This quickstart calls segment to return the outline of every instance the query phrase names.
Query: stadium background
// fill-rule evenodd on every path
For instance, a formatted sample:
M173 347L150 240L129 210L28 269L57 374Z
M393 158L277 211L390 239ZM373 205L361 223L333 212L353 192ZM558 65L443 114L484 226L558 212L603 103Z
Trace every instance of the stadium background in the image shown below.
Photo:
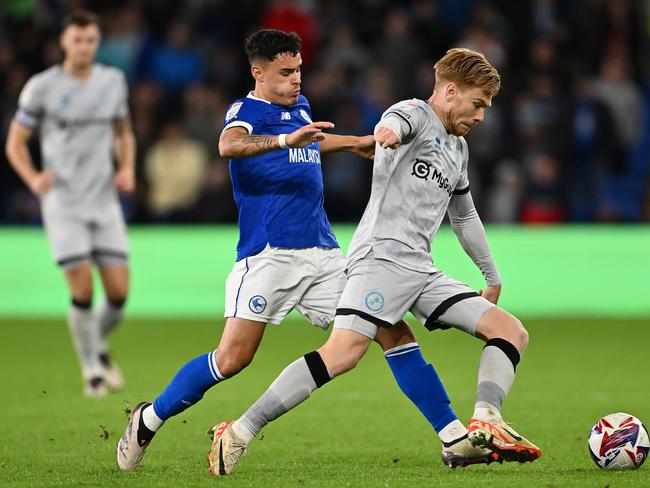
M484 52L503 75L503 88L483 122L469 136L472 192L483 220L488 224L492 244L507 287L503 303L519 313L540 315L594 313L636 315L650 312L643 275L650 267L646 254L650 241L647 223L650 219L650 71L647 52L650 45L650 1L639 0L603 1L598 0L509 2L501 0L324 1L284 0L271 2L239 1L60 1L6 0L0 7L0 133L5 137L20 90L29 76L60 60L58 37L60 22L70 8L88 7L102 14L104 36L97 60L124 69L132 89L130 103L137 143L137 193L122 200L130 227L134 277L129 312L138 316L195 314L201 317L221 313L224 280L234 258L236 215L226 161L218 156L217 143L227 105L253 87L242 45L246 36L261 26L297 31L303 38L303 89L317 119L335 121L337 133L369 134L384 109L399 98L429 96L433 83L432 63L451 46L467 46ZM61 314L67 305L63 283L49 257L45 237L40 231L39 203L11 170L3 154L0 164L0 257L3 270L0 313L13 316ZM350 154L329 154L323 164L326 208L345 248L369 195L371 164ZM480 277L446 230L434 250L436 261L452 274L480 287ZM552 285L567 292L545 295L536 288ZM603 279L630 287L596 286ZM38 162L38 143L31 146Z
M480 49L502 74L503 87L481 125L469 135L472 191L483 219L490 222L649 222L648 172L650 149L650 62L650 8L648 0L533 0L515 3L505 0L335 0L225 1L221 0L161 1L4 0L0 7L0 126L3 136L14 113L18 93L29 76L59 61L58 35L62 18L69 9L80 5L97 10L104 20L104 37L97 60L123 69L130 81L132 114L138 145L138 193L124 204L131 223L193 223L236 222L236 212L232 199L226 161L218 156L217 145L226 106L254 87L243 51L243 40L258 27L275 27L298 32L303 37L303 92L309 99L316 119L335 121L337 133L370 134L382 111L397 100L410 97L429 98L433 84L432 64L452 45ZM323 164L327 209L332 221L357 222L366 204L370 181L371 165L349 154L328 155ZM3 160L0 166L0 222L4 224L33 224L40 220L37 203Z
M631 473L600 472L592 465L584 444L590 427L602 415L623 409L650 423L650 385L646 371L650 328L650 225L650 63L650 0L538 0L288 1L268 2L212 0L166 1L1 0L0 5L0 133L4 139L21 88L29 76L60 60L57 38L61 21L70 8L85 7L98 11L104 20L104 39L98 60L124 69L131 86L130 104L137 140L138 192L122 201L130 226L132 285L126 319L112 341L114 355L127 376L127 389L95 403L85 400L65 321L68 299L62 275L51 259L37 204L0 155L0 418L0 484L4 486L213 486L205 471L206 429L216 421L240 414L291 360L323 342L325 335L296 316L269 330L252 366L164 428L138 473L120 473L114 466L114 449L129 406L158 394L182 363L212 347L221 332L224 282L235 258L236 218L226 162L217 155L217 141L227 104L253 88L242 46L245 36L262 25L297 31L304 39L303 87L317 119L335 121L337 133L368 134L386 106L403 97L429 97L433 82L432 62L452 46L466 46L483 51L503 74L503 88L482 124L469 135L472 189L504 281L501 304L522 318L532 337L506 405L507 418L545 451L534 465L504 465L450 471L438 462L438 440L395 385L381 354L375 346L354 372L336 381L282 421L271 424L229 483L235 486L494 486L631 487L650 486L649 466ZM323 158L326 206L342 245L345 249L368 198L371 163L343 154ZM472 410L480 343L455 332L428 334L416 328L425 356L434 362L463 420ZM479 289L483 280L447 226L433 244L434 261L445 271ZM38 161L38 143L31 146Z

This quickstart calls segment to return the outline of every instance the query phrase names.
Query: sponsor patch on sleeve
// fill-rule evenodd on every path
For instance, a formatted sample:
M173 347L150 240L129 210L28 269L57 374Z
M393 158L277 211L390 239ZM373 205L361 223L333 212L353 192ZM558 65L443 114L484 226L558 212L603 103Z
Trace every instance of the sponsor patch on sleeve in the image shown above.
M243 103L244 102L237 102L233 104L232 104L228 111L227 112L225 118L227 122L235 118L241 107Z

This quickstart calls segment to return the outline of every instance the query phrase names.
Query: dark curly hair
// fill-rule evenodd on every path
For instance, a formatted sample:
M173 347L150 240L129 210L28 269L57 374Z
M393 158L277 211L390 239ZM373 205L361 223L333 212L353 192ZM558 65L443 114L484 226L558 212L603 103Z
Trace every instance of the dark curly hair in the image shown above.
M245 45L245 50L250 63L252 64L256 59L262 59L272 61L280 54L285 53L290 53L294 56L297 55L301 48L301 38L294 32L288 33L280 30L272 29L264 29L256 32L247 39Z

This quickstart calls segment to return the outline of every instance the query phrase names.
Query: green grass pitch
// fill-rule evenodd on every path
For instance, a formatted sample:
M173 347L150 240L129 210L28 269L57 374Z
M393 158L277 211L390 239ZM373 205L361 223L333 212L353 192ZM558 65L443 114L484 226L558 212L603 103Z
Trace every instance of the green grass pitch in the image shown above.
M597 469L588 456L586 440L590 428L601 415L626 410L650 424L650 382L648 375L650 320L526 320L532 342L517 371L517 379L504 407L504 417L543 449L543 456L533 464L504 464L451 470L440 463L440 444L432 429L398 389L376 344L356 370L316 392L310 400L266 428L262 439L254 441L233 477L213 480L208 473L205 455L209 447L208 428L218 421L238 416L266 387L290 361L322 344L327 334L293 317L280 327L270 327L253 364L239 376L210 390L202 402L170 421L157 435L137 472L119 472L115 462L115 445L127 421L125 409L144 399L152 399L187 359L210 350L218 339L223 324L221 320L146 321L126 320L113 339L114 354L126 375L127 389L106 399L88 400L81 397L81 382L63 318L59 320L0 320L0 434L0 486L189 486L340 487L345 486L414 487L418 486L469 487L650 487L650 462L635 472L607 472ZM433 362L446 384L457 413L465 420L471 415L481 343L456 331L430 333L416 326L426 357Z

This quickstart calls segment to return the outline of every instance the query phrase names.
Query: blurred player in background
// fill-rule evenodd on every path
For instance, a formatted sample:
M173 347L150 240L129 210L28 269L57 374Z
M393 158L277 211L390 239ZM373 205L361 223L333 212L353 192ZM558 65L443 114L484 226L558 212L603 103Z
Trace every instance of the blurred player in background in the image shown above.
M312 122L310 107L306 98L300 95L301 77L300 39L297 35L274 30L260 30L247 40L246 49L255 83L255 90L229 106L219 146L222 156L231 157L230 169L235 199L239 209L240 239L237 250L237 260L226 284L226 326L216 350L193 359L183 366L169 385L153 403L138 403L117 448L117 461L120 469L136 469L155 433L165 421L199 401L208 389L238 373L251 362L264 334L266 323L279 324L294 307L314 325L327 329L334 317L336 307L345 283L345 262L323 208L323 187L320 160L321 152L350 151L362 157L371 157L375 147L373 136L360 137L325 134L322 130L334 127L330 122ZM464 429L451 410L448 398L434 369L423 361L413 369L403 369L396 362L390 366L400 374L431 388L436 399L426 406L440 428L448 426L448 430ZM386 351L393 349L404 341L407 325L402 323L391 330L382 332L376 339ZM486 453L480 452L482 462L486 462Z
M500 76L482 54L466 49L451 49L435 66L435 88L428 102L415 99L399 102L388 109L375 129L376 151L370 200L350 245L347 263L347 282L337 309L332 335L321 348L307 354L287 367L251 408L234 423L224 422L216 426L212 449L208 456L212 474L223 475L232 472L250 442L267 423L279 417L307 399L313 391L333 378L354 368L380 330L393 328L409 310L429 330L456 328L486 341L479 363L477 394L474 413L465 435L474 446L490 449L500 460L524 462L536 460L542 452L503 421L500 412L502 403L514 380L515 369L528 342L528 334L518 319L496 305L501 291L501 280L494 264L483 227L469 192L467 144L463 137L483 119L485 111L500 88ZM487 286L480 294L436 269L431 260L431 245L446 211L449 215L452 226L464 249L484 275ZM408 356L418 344L397 347L386 356Z
M122 374L109 357L108 336L122 318L122 310L127 297L129 273L126 228L118 197L118 191L128 193L134 190L134 164L135 142L129 118L127 82L121 71L93 62L100 40L100 21L96 15L87 11L75 11L65 19L59 42L65 55L63 62L35 75L27 82L19 98L19 107L10 128L6 145L6 152L11 165L34 194L40 198L43 221L54 257L63 270L71 296L68 323L81 366L87 396L102 396L123 386ZM98 267L106 298L95 312L92 308L93 291L92 264ZM36 130L40 139L43 170L35 168L28 149L28 141ZM117 161L117 170L113 164L113 154Z

